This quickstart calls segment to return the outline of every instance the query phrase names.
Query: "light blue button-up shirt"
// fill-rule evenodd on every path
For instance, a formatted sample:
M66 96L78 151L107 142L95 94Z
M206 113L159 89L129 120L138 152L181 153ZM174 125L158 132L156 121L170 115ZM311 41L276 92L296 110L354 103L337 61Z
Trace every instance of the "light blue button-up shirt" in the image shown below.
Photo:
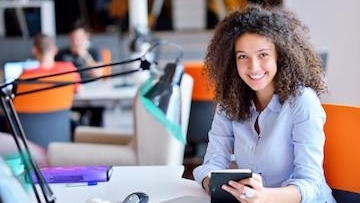
M203 165L197 167L193 172L196 181L201 183L211 170L229 168L231 161L231 155L233 154L238 168L250 168L253 172L261 174L263 181L264 187L278 187L290 185L296 185L301 193L302 203L334 203L335 201L331 194L331 190L325 181L323 169L323 150L325 138L323 128L326 119L326 115L316 94L311 88L305 88L302 94L293 99L280 104L278 96L274 95L268 105L261 113L257 112L254 105L251 108L251 116L249 120L244 122L238 122L230 120L225 114L217 109L214 118L209 134L209 142ZM257 116L260 133L259 135L254 128Z

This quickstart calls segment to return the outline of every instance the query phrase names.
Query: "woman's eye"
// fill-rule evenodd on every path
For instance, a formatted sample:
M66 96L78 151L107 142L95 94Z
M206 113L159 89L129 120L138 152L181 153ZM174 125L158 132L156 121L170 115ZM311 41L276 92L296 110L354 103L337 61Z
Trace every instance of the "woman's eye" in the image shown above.
M265 57L269 55L268 53L260 53L260 57L263 58L261 57Z
M237 59L238 57L238 59L242 59L246 58L246 55L238 55Z

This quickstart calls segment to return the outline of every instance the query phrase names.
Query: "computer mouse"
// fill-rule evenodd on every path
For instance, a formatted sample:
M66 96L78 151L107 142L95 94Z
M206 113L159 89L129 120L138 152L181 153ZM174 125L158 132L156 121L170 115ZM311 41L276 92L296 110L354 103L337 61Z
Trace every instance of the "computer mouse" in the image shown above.
M147 203L149 201L149 197L146 193L140 192L135 192L130 194L121 202L124 203Z

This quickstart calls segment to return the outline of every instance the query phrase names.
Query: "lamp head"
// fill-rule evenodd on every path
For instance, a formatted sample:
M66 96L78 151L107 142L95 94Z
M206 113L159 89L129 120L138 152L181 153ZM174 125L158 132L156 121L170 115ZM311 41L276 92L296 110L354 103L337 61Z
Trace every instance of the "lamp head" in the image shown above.
M151 89L147 92L144 96L152 101L154 105L158 107L166 116L169 120L180 125L181 121L181 100L180 85L182 77L184 73L183 66L177 63L168 63L164 69L164 73Z

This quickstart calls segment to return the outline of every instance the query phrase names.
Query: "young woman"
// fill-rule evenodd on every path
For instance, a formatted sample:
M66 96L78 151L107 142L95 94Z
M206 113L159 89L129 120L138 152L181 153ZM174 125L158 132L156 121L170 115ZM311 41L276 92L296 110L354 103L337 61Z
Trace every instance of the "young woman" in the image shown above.
M243 10L235 11L229 15L217 25L213 38L210 43L205 60L205 68L211 81L215 86L215 98L218 104L211 128L209 132L209 142L203 164L197 167L193 172L195 178L208 192L209 172L216 169L228 169L232 163L232 154L237 168L250 168L254 174L252 178L244 179L238 182L232 181L222 187L241 202L252 203L335 203L331 190L325 181L323 167L323 148L325 139L323 128L326 116L319 99L320 95L327 91L321 61L308 39L308 30L293 13L280 8L263 8L259 6L250 5Z

